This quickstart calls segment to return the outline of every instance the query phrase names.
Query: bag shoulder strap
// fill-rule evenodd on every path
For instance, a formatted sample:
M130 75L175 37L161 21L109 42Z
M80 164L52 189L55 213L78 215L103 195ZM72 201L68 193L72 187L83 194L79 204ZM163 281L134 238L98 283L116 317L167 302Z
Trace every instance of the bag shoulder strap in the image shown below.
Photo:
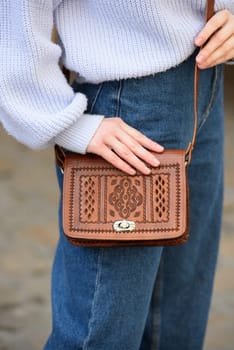
M190 164L192 157L192 153L195 145L196 139L198 120L198 100L199 80L199 69L197 65L197 63L195 63L194 80L194 126L192 139L188 146L188 147L186 151L186 164ZM207 23L212 16L213 16L214 12L214 6L215 0L207 0L206 11L206 21Z
M207 0L206 16L206 21L207 21L213 16L214 12L214 10L215 0Z

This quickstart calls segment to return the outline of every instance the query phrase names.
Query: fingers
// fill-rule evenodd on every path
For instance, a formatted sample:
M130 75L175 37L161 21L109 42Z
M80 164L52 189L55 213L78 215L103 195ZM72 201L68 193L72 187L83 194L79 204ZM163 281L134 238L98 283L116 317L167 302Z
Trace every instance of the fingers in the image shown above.
M150 170L146 164L146 163L151 165L155 167L159 166L160 163L156 157L150 152L145 149L141 146L136 143L136 144L129 139L130 140L125 140L125 143L122 143L120 138L120 142L116 141L115 144L114 149L115 153L119 155L122 159L124 159L136 169L146 175L150 173Z
M202 69L211 67L217 64L223 63L228 60L234 57L234 17L228 10L224 10L218 12L211 18L203 29L198 35L195 40L195 44L198 46L204 46L201 50L196 59L198 66Z
M163 152L164 148L160 145L157 142L153 141L141 133L137 130L133 128L125 123L122 126L129 135L133 137L133 139L137 141L139 143L144 147L152 151L159 153Z
M195 43L197 46L201 46L206 43L209 38L219 29L221 28L229 21L229 17L231 14L229 11L225 10L217 12L209 21L208 21L204 27L200 32L195 39Z
M151 150L155 152L162 152L163 150L162 146L159 145L146 138L147 139L146 141L143 137L142 140L142 144L141 142L137 142L134 138L129 137L129 136L122 132L121 131L119 135L118 136L120 142L118 143L123 147L124 145L123 151L125 150L131 154L143 160L147 163L153 166L157 166L160 164L158 160L155 155L148 151L145 147L150 148L151 145ZM144 140L147 145L146 147L144 144ZM114 150L118 152L117 148ZM137 168L136 164L135 167ZM130 159L127 160L130 161ZM147 142L150 141L152 142Z
M121 170L129 174L133 175L137 170L146 175L150 173L150 170L147 165L148 163L152 166L158 166L159 162L151 152L151 151L158 152L163 152L163 147L148 138L135 129L128 125L119 118L107 118L103 120L95 134L88 145L87 152L95 153L99 155Z
M209 54L204 54L200 56L203 56L198 58L198 62L200 62L199 67L199 68L203 69L205 68L209 68L222 63L229 60L232 57L234 57L234 49L233 50L234 44L234 36L232 36L229 41L228 39L223 45L219 47ZM229 53L233 52L232 54Z
M134 169L127 163L123 160L110 149L107 147L105 147L100 154L98 153L97 153L110 163L117 168L130 175L134 175L136 174L136 170Z
M126 145L121 143L121 142L116 141L115 144L115 148L113 149L117 155L123 159L130 165L135 169L139 170L141 172L146 175L150 174L150 170L146 165L141 159L137 157L137 155L132 152ZM159 161L158 164L156 165L159 165Z

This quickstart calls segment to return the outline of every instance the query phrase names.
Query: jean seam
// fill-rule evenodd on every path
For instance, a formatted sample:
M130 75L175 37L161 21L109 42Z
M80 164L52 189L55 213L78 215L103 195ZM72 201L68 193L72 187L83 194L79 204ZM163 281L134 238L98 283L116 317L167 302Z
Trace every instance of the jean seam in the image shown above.
M103 83L101 83L100 86L99 86L97 91L93 99L90 109L90 113L91 115L96 104L98 98L100 94L103 87Z
M160 300L162 284L162 273L163 257L161 257L161 259L155 283L152 299L152 308L151 325L152 329L151 334L152 332L151 339L151 350L159 350L160 344L160 326L161 322L160 307Z
M205 111L201 117L201 122L198 128L197 134L198 134L204 125L208 118L211 110L212 109L216 94L217 88L218 79L219 75L218 67L217 65L214 69L215 77L214 75L214 80L211 92L211 96L207 107Z
M83 344L83 350L88 350L88 345L92 331L93 327L95 310L96 301L99 293L100 282L102 267L103 250L104 249L100 248L98 257L97 268L95 284L94 292L93 296L93 300L91 305L91 309L90 318L88 324L88 334Z
M122 80L119 80L118 89L117 88L116 103L116 113L115 113L117 117L120 117L120 107L121 101L120 103L121 97L121 95L123 84Z

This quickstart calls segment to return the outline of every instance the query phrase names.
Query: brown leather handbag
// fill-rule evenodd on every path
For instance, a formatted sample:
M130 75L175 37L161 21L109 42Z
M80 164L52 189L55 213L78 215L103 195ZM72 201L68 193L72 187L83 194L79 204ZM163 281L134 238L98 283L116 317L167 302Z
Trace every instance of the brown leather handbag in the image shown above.
M133 176L125 174L100 157L92 154L82 155L64 151L61 147L55 146L56 159L64 174L63 195L63 231L71 244L81 246L105 247L118 246L169 246L182 244L187 241L189 233L189 196L187 176L187 168L190 163L195 142L197 125L198 87L198 68L195 64L194 83L194 130L191 142L186 150L167 150L157 156L161 165L157 168L152 168L150 176L139 173ZM207 20L213 15L214 1L207 0Z

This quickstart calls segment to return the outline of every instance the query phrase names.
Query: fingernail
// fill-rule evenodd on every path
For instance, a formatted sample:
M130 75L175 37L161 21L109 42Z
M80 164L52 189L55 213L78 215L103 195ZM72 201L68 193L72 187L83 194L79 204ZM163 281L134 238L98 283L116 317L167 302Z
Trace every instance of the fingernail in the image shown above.
M151 171L149 168L145 168L145 174L148 175L152 172Z
M153 161L153 166L157 166L161 163L158 161L158 159L155 158Z
M202 44L203 40L203 38L198 36L195 40L195 44L199 46L200 45Z
M196 57L196 61L199 63L200 63L204 60L204 56L200 54Z
M159 151L163 151L164 149L164 147L160 145L159 146Z
M136 173L136 171L134 169L130 169L130 175L135 175Z

